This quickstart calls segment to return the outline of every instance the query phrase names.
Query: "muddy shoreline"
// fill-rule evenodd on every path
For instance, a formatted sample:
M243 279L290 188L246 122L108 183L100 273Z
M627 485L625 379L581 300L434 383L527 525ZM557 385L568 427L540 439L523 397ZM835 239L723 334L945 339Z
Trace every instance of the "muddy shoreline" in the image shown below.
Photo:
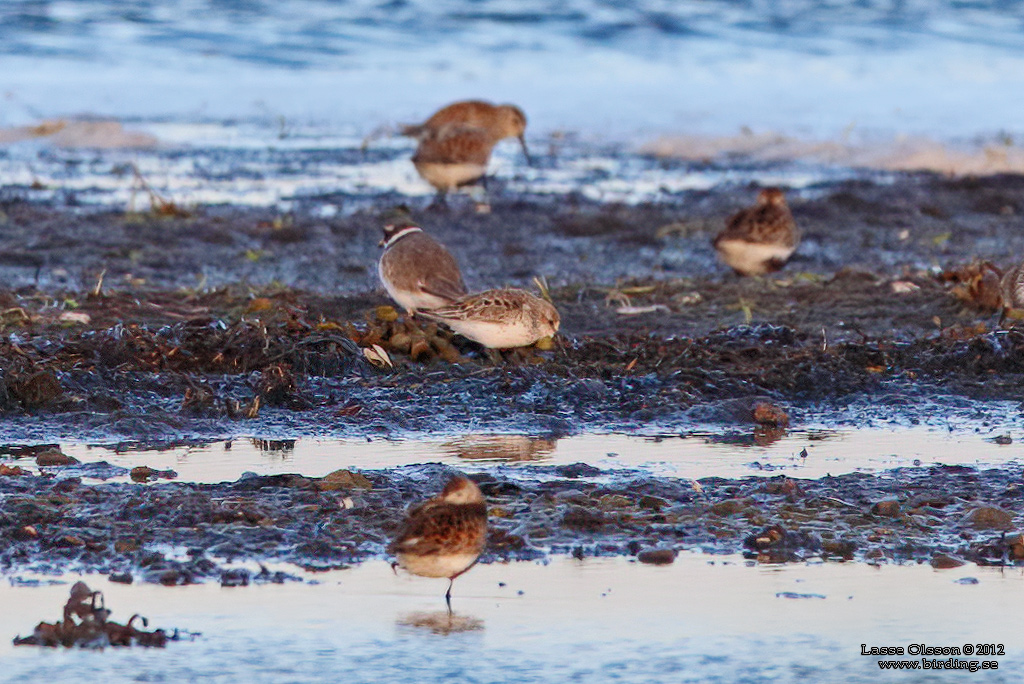
M773 563L814 560L883 563L930 563L939 568L973 562L983 565L1024 564L1024 539L1018 531L1024 506L1019 487L1019 466L984 470L947 466L898 469L879 477L857 473L808 481L788 477L692 480L651 476L638 471L601 471L587 464L518 468L514 475L501 469L473 475L488 499L491 534L482 562L541 559L550 554L570 554L578 558L621 555L638 557L643 562L670 562L675 551L698 550L711 554L741 553L755 561ZM0 567L7 573L59 574L67 571L108 574L116 581L143 581L172 585L216 580L228 585L295 580L281 563L311 571L344 568L367 559L383 557L385 546L400 524L407 506L435 493L453 470L437 464L358 472L338 471L320 479L291 474L246 477L221 484L162 483L149 485L83 482L81 475L102 475L103 465L51 467L44 474L0 477L4 507L0 517Z
M790 195L805 240L788 268L770 279L738 279L716 263L709 241L725 215L748 202L755 189L729 186L676 194L671 201L633 206L595 203L575 195L512 195L497 187L489 215L458 205L442 215L417 209L425 227L451 246L473 288L546 282L564 324L552 350L509 353L498 366L467 341L397 315L374 279L378 217L365 210L324 219L298 202L288 215L260 208L156 206L140 213L31 200L29 190L5 187L0 202L0 439L12 467L20 447L55 441L155 444L259 435L276 440L310 435L403 437L436 432L502 432L554 437L589 431L682 433L707 424L762 440L804 423L865 425L879 419L911 424L990 415L1016 421L1024 394L1024 332L997 329L990 284L968 265L984 258L1006 267L1024 253L1024 176L952 179L929 174L900 174L816 185ZM556 468L529 482L498 474L480 476L496 511L488 560L536 558L548 553L629 554L660 544L776 560L815 558L925 562L944 552L975 562L1015 561L1017 550L999 537L1022 513L1010 468L982 471L934 468L806 481L746 480L688 481L610 473L607 484L573 480ZM330 568L378 556L407 503L437 491L442 471L425 465L422 470L366 472L374 488L351 493L351 509L301 475L252 478L225 484L90 484L74 476L0 475L3 564L7 573L85 569L171 583L223 578L228 558ZM980 531L963 517L982 504L1004 508L1000 532ZM375 367L361 351L376 343L389 353L394 367ZM870 510L888 494L899 497L898 513L884 520ZM168 558L160 548L170 544L196 550L187 559ZM151 519L149 530L118 542L142 517Z
M293 291L219 291L196 295L163 292L82 294L72 309L56 305L52 295L7 293L0 353L0 442L17 443L58 439L97 442L221 439L239 435L296 436L403 436L440 429L455 432L474 429L560 436L591 430L690 430L706 424L746 428L755 424L750 409L758 399L775 402L799 420L834 421L862 413L861 421L902 419L912 424L929 421L939 406L951 417L1021 400L1024 377L1024 332L987 329L984 315L964 307L941 283L920 277L920 290L882 300L874 309L904 306L922 317L939 308L961 306L963 324L923 331L909 340L879 333L876 318L869 334L860 328L829 330L753 321L693 336L659 330L673 314L658 311L640 316L620 316L602 301L579 302L557 288L551 294L568 322L552 350L509 353L497 366L474 345L434 326L405 320L379 298L365 295L329 297ZM842 299L846 294L866 305L877 298L880 286L859 275L852 280L864 289L843 288L844 275L825 282L786 288L786 296ZM374 367L361 350L377 343L389 353L394 367ZM601 325L604 333L574 334L573 316ZM669 301L667 284L644 287L647 298ZM705 314L705 325L714 317L713 304Z

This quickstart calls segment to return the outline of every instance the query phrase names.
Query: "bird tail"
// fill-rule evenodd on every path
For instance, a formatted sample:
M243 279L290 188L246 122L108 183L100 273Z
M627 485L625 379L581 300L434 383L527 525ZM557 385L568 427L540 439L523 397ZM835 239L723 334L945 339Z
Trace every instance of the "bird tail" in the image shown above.
M434 313L430 310L420 309L416 311L416 318L441 323L445 323L447 319Z
M399 131L402 136L410 137L419 139L426 133L426 129L424 125L420 124L406 124L399 126Z

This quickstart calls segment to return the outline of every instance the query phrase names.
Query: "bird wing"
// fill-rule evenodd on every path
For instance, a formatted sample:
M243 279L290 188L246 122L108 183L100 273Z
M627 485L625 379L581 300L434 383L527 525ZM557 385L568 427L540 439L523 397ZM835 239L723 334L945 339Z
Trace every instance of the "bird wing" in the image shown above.
M465 296L467 292L457 261L444 246L425 233L414 233L402 239L382 257L382 267L391 279L401 281L405 287L415 288L451 302Z
M464 163L486 165L493 147L497 141L484 129L476 126L456 124L449 124L427 134L421 141L412 159L413 163L434 163L447 164Z
M483 536L477 533L486 530L486 507L483 503L472 505L456 505L431 502L412 511L408 520L388 548L389 553L408 553L418 555L430 555L441 551L452 552L479 550L482 546L482 539L479 543L475 542Z
M523 294L516 291L494 290L464 297L448 305L434 309L428 312L422 312L427 319L443 322L471 319L480 322L506 323L512 318L522 317L525 304Z
M448 250L438 242L426 235L426 239L418 240L415 244L435 265L436 270L420 280L420 286L423 291L448 300L453 301L465 296L467 291L458 263Z
M762 244L769 243L779 243L795 245L797 237L794 221L788 208L773 206L758 206L745 209L730 217L725 228L712 242L716 247L720 241L727 239L740 240L752 243Z
M454 301L466 295L466 287L462 280L455 281L440 275L433 275L426 280L420 282L420 287L422 291L450 301Z

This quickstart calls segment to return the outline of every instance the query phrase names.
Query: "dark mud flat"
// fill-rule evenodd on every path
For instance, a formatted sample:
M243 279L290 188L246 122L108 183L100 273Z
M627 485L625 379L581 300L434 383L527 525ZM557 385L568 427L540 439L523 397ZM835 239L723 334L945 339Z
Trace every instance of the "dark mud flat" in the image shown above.
M2 434L9 443L62 438L99 441L211 439L242 434L359 436L488 429L560 436L591 429L687 429L698 423L753 429L756 425L783 428L792 420L871 402L878 407L899 406L906 421L925 420L943 402L951 413L974 412L968 399L1019 400L1024 373L1024 333L1016 331L981 332L979 327L938 331L907 341L862 336L857 341L831 342L821 334L773 324L741 325L694 338L628 330L597 336L568 334L549 351L515 352L497 367L470 344L432 326L422 327L395 317L393 309L347 308L352 302L287 292L258 297L213 293L174 303L166 293L145 299L122 295L84 297L74 312L91 316L90 325L67 325L46 298L8 296L6 336L0 339ZM394 367L372 367L360 348L380 344L393 357ZM753 407L766 400L792 416L756 418ZM936 305L952 297L933 285Z
M574 196L513 196L497 191L491 214L422 212L424 225L452 247L474 289L546 279L564 324L551 348L510 353L497 366L469 342L398 317L374 280L378 216L364 211L325 220L299 207L285 216L263 208L158 206L143 214L30 201L10 187L0 203L0 327L0 441L21 446L63 440L153 444L243 436L393 436L480 431L565 435L590 430L685 432L695 425L717 424L764 440L810 417L827 424L854 406L854 424L882 415L911 423L943 416L984 416L984 402L1020 402L1024 380L1024 332L997 329L992 276L968 264L982 258L1007 266L1024 253L1024 177L952 180L922 173L817 185L790 196L805 242L783 273L768 279L739 279L717 265L709 240L730 212L750 202L754 188L723 186L644 206L602 205ZM546 552L634 554L653 544L748 552L774 561L808 556L926 561L943 551L976 561L1019 558L1017 547L966 518L974 505L1000 505L998 529L1012 531L1021 506L1010 472L955 470L913 470L882 477L852 475L809 482L708 481L701 494L687 482L615 474L613 487L580 481L485 482L497 529L488 558L533 558ZM437 492L439 474L368 473L373 489L351 493L352 508L302 475L250 479L223 485L98 485L30 476L2 476L3 562L9 571L87 569L173 583L225 576L227 560L286 560L303 567L333 567L379 555L407 503ZM388 352L394 366L372 366L362 351L375 344ZM892 516L870 511L887 494L901 499ZM166 555L166 544L185 549L186 559Z
M379 220L366 210L325 220L299 207L285 216L268 209L155 205L152 212L134 213L30 201L16 188L6 188L0 207L0 276L10 289L0 292L0 412L0 438L14 444L60 438L99 441L213 439L242 434L400 435L445 427L564 434L590 429L685 429L696 421L748 425L750 401L767 397L790 411L831 415L851 405L897 406L909 422L925 419L939 402L952 411L970 411L966 399L1020 400L1024 368L1024 335L996 329L994 274L969 265L982 258L1007 266L1024 253L1024 176L952 179L926 174L825 183L790 195L805 241L784 272L767 279L739 279L716 263L709 241L729 212L749 202L755 189L728 186L676 195L664 203L633 206L597 204L574 195L512 196L497 190L492 214L480 215L456 201L448 214L419 210L425 226L452 247L474 288L510 284L532 287L533 277L544 276L563 317L562 334L550 351L512 354L497 368L469 342L396 318L375 279ZM373 368L358 349L374 344L390 352L395 368Z
M826 561L929 562L939 568L973 563L996 565L1024 563L1024 539L1017 530L1024 510L1019 468L983 470L960 467L899 469L881 477L857 474L813 480L708 478L697 481L653 477L633 471L600 471L585 464L518 470L514 478L500 472L473 475L489 500L491 532L483 562L541 558L550 553L572 554L577 557L627 555L644 562L669 563L684 548L713 553L741 553L765 563L821 558ZM4 505L0 517L0 564L7 573L80 571L110 574L116 581L147 581L173 585L216 580L228 585L295 579L284 571L256 570L255 563L289 563L310 571L342 568L365 559L379 557L403 518L405 507L438 491L451 471L443 466L425 465L381 471L338 472L321 479L290 475L251 477L214 485L171 483L152 486L84 483L72 466L56 475L0 477Z

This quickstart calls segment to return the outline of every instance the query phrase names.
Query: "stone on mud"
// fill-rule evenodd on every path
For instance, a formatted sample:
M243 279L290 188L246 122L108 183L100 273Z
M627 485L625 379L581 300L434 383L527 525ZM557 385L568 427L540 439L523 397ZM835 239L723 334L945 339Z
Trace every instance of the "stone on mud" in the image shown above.
M955 556L943 553L937 553L931 558L930 565L936 569L949 569L959 567L965 565L965 561Z
M42 467L78 465L80 461L55 449L40 452L36 458L36 464Z
M899 501L895 499L887 499L876 502L872 507L870 512L874 515L884 517L895 517L899 514L901 509Z
M752 407L752 417L754 422L760 425L775 427L785 427L789 425L789 416L781 407L774 403L766 401L756 401Z
M657 565L665 565L673 563L676 557L677 553L674 549L646 549L637 554L637 558L641 563Z
M316 487L322 491L329 491L355 489L361 489L372 490L373 486L372 482L362 474L345 469L339 469L324 476L320 481L316 483Z
M605 525L605 517L600 511L596 511L580 506L573 506L563 515L562 522L562 526L571 529L587 532L594 532L599 530Z
M959 524L972 527L979 530L1009 530L1014 528L1013 519L1012 514L1000 508L992 506L980 506L970 510L961 520Z

